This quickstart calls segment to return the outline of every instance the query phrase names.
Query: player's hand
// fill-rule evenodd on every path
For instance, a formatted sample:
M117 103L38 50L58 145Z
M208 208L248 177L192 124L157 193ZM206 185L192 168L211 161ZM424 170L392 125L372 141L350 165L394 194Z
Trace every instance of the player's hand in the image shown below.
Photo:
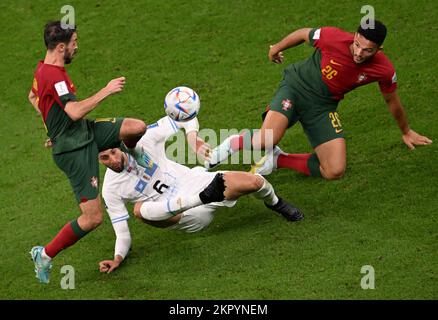
M270 45L270 48L268 56L269 56L269 60L275 62L273 63L281 64L284 60L283 54L280 50L279 52L277 45Z
M107 90L108 94L109 95L120 92L122 91L125 84L125 77L120 77L110 81L105 88Z
M115 260L104 260L99 263L99 271L103 273L110 273L117 268L120 264L120 262L116 262Z
M198 138L197 139L196 145L197 144L196 149L197 147L196 152L198 156L202 161L202 162L207 161L211 162L211 146L207 143L205 143L202 139Z
M50 138L45 141L44 146L46 148L50 148L54 145L53 144Z
M404 142L411 150L415 149L415 145L428 145L432 143L432 140L426 137L421 135L410 129L407 133L402 136Z

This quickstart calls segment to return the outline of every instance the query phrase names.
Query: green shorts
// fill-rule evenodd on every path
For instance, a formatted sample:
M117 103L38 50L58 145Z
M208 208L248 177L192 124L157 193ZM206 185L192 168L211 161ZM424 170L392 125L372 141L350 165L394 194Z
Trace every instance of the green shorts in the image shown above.
M120 146L119 133L124 118L105 118L103 119L89 120L91 129L94 134L94 140L90 143L78 149L72 151L59 154L52 154L56 164L67 176L73 189L76 198L79 203L97 198L99 191L99 172L98 153L109 148L115 148Z
M289 127L293 126L296 122L300 122L306 135L312 147L314 148L323 143L335 139L344 137L343 130L338 114L336 111L338 102L327 99L322 99L307 92L287 79L286 75L281 82L279 87L267 108L262 117L264 119L266 112L270 110L279 112L285 115L289 121Z

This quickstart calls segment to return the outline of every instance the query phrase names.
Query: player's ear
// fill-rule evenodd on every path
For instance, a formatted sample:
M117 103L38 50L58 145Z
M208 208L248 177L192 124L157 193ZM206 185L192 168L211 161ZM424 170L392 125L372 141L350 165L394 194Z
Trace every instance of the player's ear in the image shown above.
M65 44L64 43L60 43L57 45L57 49L62 52L64 52L65 48Z

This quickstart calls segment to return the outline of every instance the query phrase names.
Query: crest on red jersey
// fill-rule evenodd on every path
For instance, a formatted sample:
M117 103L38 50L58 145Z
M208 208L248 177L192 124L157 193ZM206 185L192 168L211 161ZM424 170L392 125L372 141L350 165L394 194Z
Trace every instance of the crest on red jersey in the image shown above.
M365 73L361 73L358 77L358 82L362 82L366 80L367 79L367 75Z
M292 107L292 103L289 99L286 99L282 100L282 110L287 111L291 109Z

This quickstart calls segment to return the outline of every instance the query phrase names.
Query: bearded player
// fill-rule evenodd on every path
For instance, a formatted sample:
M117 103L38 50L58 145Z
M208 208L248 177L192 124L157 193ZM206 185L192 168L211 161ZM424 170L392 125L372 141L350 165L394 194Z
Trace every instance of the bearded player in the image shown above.
M113 79L103 88L89 98L82 100L76 99L76 88L67 73L65 66L71 62L78 49L78 39L77 32L74 26L63 26L59 20L47 23L44 30L44 39L47 50L44 60L39 61L34 76L33 84L29 96L29 101L41 115L49 137L54 162L65 173L71 185L81 212L80 216L67 223L47 245L33 247L30 253L35 265L36 277L43 283L48 283L53 259L58 253L75 243L101 224L103 219L103 213L99 196L99 173L98 152L110 148L119 146L122 141L128 149L133 150L137 142L146 130L146 124L142 120L123 118L111 118L91 120L84 118L87 114L96 108L107 97L122 91L125 83L125 77Z
M337 109L339 103L348 92L356 88L370 83L377 82L384 99L402 134L403 141L411 150L417 145L427 145L433 143L430 139L417 133L410 128L406 115L397 92L397 78L393 65L382 50L387 31L385 25L379 21L370 20L370 28L358 27L357 32L353 34L334 27L305 28L294 31L279 42L271 46L269 52L269 59L276 63L283 63L283 51L305 42L313 46L315 50L312 56L306 60L292 64L285 69L283 78L275 95L263 116L264 121L261 130L253 135L247 133L228 137L222 144L213 150L211 161L206 163L206 167L212 168L232 154L244 148L264 149L269 152L260 162L253 166L252 171L265 175L278 168L289 168L310 176L322 177L326 179L338 179L343 176L346 168L346 146L343 129ZM277 146L287 129L299 121L314 151L312 154L286 154ZM265 137L272 137L274 148L269 145Z
M234 205L236 199L243 195L251 193L258 199L262 200L268 208L280 214L289 221L297 221L303 219L302 213L296 208L281 198L277 196L271 184L263 176L237 171L226 171L218 173L206 172L205 168L199 167L189 168L166 158L165 145L166 140L180 129L184 129L187 136L191 135L196 136L199 126L197 117L187 122L177 122L168 117L164 117L156 123L148 126L148 130L138 143L136 147L141 149L146 167L140 166L134 158L117 148L106 150L99 153L99 161L108 167L105 174L102 191L102 195L116 235L114 259L100 261L100 272L111 272L118 267L128 254L131 244L131 236L128 224L129 214L126 207L126 203L135 203L134 210L134 215L142 221L156 227L180 230L191 233L199 231L207 227L213 219L216 209L223 206L230 207ZM198 153L200 148L195 149L193 144L192 149ZM198 143L202 143L202 139L198 139Z

